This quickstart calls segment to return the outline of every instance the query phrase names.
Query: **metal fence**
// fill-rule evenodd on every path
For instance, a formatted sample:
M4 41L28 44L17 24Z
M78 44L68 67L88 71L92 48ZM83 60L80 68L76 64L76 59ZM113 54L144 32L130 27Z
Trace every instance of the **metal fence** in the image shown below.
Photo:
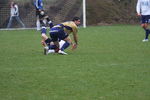
M136 4L137 0L86 0L86 8L87 12L86 15L87 21L87 25L98 25L117 24L134 24L139 22L139 18L136 15L136 10L135 12ZM81 18L81 26L83 23L83 19L82 21L83 15L83 5L82 1L84 0L43 0L44 6L44 8L46 12L50 17L52 21L56 24L60 23L64 21L70 20L75 16L77 16ZM33 1L35 0L12 0L15 1L18 5L19 7L20 17L23 22L27 28L31 28L36 27L36 23L35 8L33 4ZM11 0L0 0L0 28L6 28L9 20L10 14L10 1L13 1ZM14 20L13 23L12 28L17 28L21 27L19 23L18 22Z
M82 0L43 0L44 6L44 8L46 12L54 23L55 24L57 24L64 21L70 20L75 16L81 17L82 19ZM19 6L19 10L20 16L19 16L27 28L31 28L36 27L36 23L35 8L33 4L33 0L14 0L18 5ZM10 0L7 1L9 2L0 3L0 28L6 28L9 20L10 14ZM14 28L18 28L22 26L15 20L14 19L11 27Z

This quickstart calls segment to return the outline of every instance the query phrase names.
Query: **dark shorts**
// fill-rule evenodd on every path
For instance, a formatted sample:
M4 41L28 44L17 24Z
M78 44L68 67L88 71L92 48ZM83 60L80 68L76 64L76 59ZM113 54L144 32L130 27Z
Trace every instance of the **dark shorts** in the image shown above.
M39 17L41 19L45 16L47 16L45 14L43 15L42 16L40 12L37 8L36 11L36 17Z
M50 32L50 36L53 42L61 40L64 40L67 36L68 38L68 34L64 32L64 30L62 28L54 27L52 28L51 28Z
M40 12L37 8L36 10L36 16L39 16L40 14Z
M142 24L147 23L149 23L150 21L150 15L142 15L141 18L141 22Z

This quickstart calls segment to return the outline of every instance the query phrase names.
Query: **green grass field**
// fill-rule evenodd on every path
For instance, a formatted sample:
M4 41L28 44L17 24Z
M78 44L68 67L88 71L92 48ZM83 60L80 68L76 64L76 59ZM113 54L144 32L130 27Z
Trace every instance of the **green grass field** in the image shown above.
M150 100L150 42L143 43L142 40L144 37L144 32L140 26L123 25L117 26L105 26L89 27L85 29L81 28L79 30L79 45L77 50L73 51L67 48L66 52L70 55L64 55L52 54L47 56L43 55L43 50L39 40L41 40L40 33L38 33L34 30L3 31L0 31L0 96L0 100Z

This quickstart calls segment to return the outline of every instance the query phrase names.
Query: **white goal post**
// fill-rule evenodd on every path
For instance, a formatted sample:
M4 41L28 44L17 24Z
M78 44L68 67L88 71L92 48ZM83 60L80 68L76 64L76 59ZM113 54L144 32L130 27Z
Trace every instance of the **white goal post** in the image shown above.
M83 27L86 28L86 0L83 0Z

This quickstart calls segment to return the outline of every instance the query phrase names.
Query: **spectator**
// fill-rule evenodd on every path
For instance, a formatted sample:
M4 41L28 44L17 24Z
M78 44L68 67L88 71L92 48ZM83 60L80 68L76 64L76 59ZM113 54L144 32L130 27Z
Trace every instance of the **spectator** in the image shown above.
M11 5L10 13L10 17L9 22L7 26L7 28L10 28L12 24L13 19L15 19L21 24L24 29L25 27L25 26L23 22L21 20L19 16L19 9L17 4L13 2L12 1L10 7Z

